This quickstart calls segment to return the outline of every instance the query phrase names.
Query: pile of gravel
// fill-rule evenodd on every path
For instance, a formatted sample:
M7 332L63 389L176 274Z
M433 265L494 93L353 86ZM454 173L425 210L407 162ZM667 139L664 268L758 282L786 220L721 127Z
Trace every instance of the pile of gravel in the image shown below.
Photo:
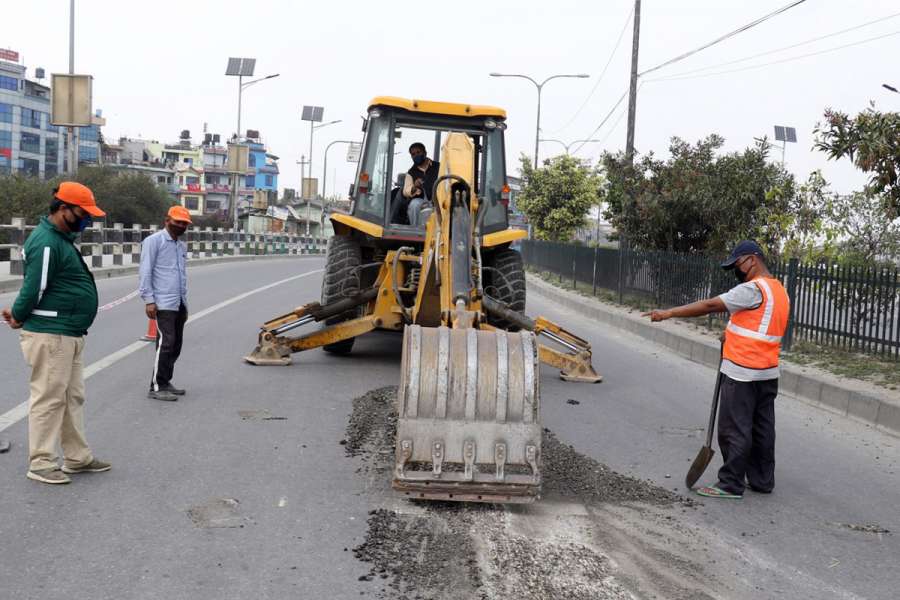
M576 451L573 446L562 443L553 432L545 428L543 432L542 449L543 496L550 497L576 498L585 503L610 503L641 502L659 506L670 506L677 503L693 505L694 501L659 486L650 481L641 480L615 472L605 465Z
M677 503L694 506L694 501L652 483L615 472L595 459L577 452L573 446L564 444L549 429L544 429L541 450L542 487L544 496L577 499L584 503L647 503L658 506L670 506ZM371 391L352 401L352 410L343 443L348 456L361 457L365 463L364 470L374 469L378 472L389 472L392 465L397 423L395 403L397 386L388 386Z

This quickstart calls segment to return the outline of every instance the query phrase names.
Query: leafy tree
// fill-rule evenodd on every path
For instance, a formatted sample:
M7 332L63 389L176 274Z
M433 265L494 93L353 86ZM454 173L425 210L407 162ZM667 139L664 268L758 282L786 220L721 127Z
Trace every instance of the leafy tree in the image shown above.
M144 175L136 173L121 173L107 167L81 167L74 179L91 188L98 203L107 214L106 223L122 222L127 226L137 223L146 224L162 223L166 212L174 202L166 191ZM12 217L25 217L29 223L33 223L46 214L52 198L53 190L63 178L46 181L16 174L0 178L0 221L8 223Z
M623 153L605 153L601 159L601 167L608 182L601 192L607 207L605 215L619 232L623 232L631 245L639 248L680 252L720 254L727 252L739 239L755 238L775 254L782 249L786 232L813 225L818 221L808 216L801 221L790 217L797 201L793 177L782 168L768 161L770 146L765 139L740 153L718 154L725 140L714 133L692 145L676 137L670 143L671 159L659 160L651 153L635 158L634 165L630 164Z
M900 258L900 218L887 218L882 208L884 199L875 199L863 192L856 192L848 195L836 196L830 201L830 218L839 240L841 263L860 265L895 264Z
M570 156L560 156L544 161L544 166L537 169L533 168L528 158L524 155L520 158L523 188L517 199L518 205L533 226L535 236L539 239L557 241L569 241L577 230L585 225L587 215L591 207L597 203L601 179L593 168Z
M877 112L873 105L853 118L842 112L831 109L825 110L825 123L818 123L815 129L816 137L815 147L826 152L833 159L849 157L857 167L871 176L866 190L872 199L878 198L883 199L892 216L896 216L900 210L900 132L900 112Z
M9 223L12 217L24 217L28 223L34 223L47 213L52 197L53 185L49 182L18 174L0 177L0 222Z
M143 174L117 171L107 167L81 167L75 179L91 188L99 205L107 214L106 223L122 222L127 226L137 223L144 224L161 224L169 207L173 204L172 198L165 190Z

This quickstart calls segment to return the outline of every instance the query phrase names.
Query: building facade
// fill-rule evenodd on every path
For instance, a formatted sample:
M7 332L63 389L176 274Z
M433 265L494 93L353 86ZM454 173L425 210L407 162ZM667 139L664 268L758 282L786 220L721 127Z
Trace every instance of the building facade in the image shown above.
M18 173L29 176L50 179L68 171L67 137L65 129L51 125L50 87L36 81L28 79L26 66L19 63L18 53L4 49L0 53L0 174ZM102 137L101 128L102 120L98 113L95 125L79 128L79 164L97 164L101 162L100 148Z

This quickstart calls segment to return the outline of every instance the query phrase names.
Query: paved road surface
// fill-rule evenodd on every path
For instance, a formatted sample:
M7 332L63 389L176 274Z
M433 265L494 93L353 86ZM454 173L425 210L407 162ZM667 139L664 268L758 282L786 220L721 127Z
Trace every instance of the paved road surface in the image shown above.
M78 476L70 486L51 487L26 480L26 428L23 420L0 432L14 447L0 458L0 580L4 598L166 599L403 597L377 581L359 581L372 567L357 560L351 550L366 539L371 510L384 507L404 515L429 511L392 497L381 478L361 473L360 460L347 457L342 444L353 399L373 389L398 383L399 336L379 333L359 341L352 357L342 358L315 351L298 355L293 366L264 369L242 364L240 357L252 348L258 323L319 295L321 259L309 258L216 265L190 270L191 312L197 314L224 301L293 276L311 273L218 308L187 326L185 353L176 368L176 383L190 390L177 404L146 400L151 354L149 346L132 353L88 379L87 433L97 455L115 464L108 474ZM692 597L753 598L893 598L900 584L899 440L790 399L778 401L777 488L772 496L749 495L739 502L709 501L695 508L647 509L632 506L588 507L546 502L524 508L498 509L508 533L585 544L610 557L611 580L640 597ZM701 443L714 373L631 336L587 321L531 296L528 313L550 316L592 341L596 367L607 379L600 385L565 384L543 368L543 423L565 443L621 472L676 489ZM146 328L139 298L101 313L87 341L88 365L132 344ZM0 416L27 398L27 375L13 331L0 328ZM101 305L134 290L135 277L100 281ZM436 584L427 597L454 597L451 580ZM859 529L870 524L893 532L884 535ZM0 294L0 305L9 305L13 296ZM714 477L715 460L706 477Z

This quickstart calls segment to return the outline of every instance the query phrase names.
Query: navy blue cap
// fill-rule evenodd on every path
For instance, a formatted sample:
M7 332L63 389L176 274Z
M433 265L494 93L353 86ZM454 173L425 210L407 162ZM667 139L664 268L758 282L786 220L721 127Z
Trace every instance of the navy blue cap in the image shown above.
M734 268L735 262L743 256L754 255L764 258L764 254L760 246L755 241L749 240L743 240L736 245L727 259L721 263L721 267L726 270Z

